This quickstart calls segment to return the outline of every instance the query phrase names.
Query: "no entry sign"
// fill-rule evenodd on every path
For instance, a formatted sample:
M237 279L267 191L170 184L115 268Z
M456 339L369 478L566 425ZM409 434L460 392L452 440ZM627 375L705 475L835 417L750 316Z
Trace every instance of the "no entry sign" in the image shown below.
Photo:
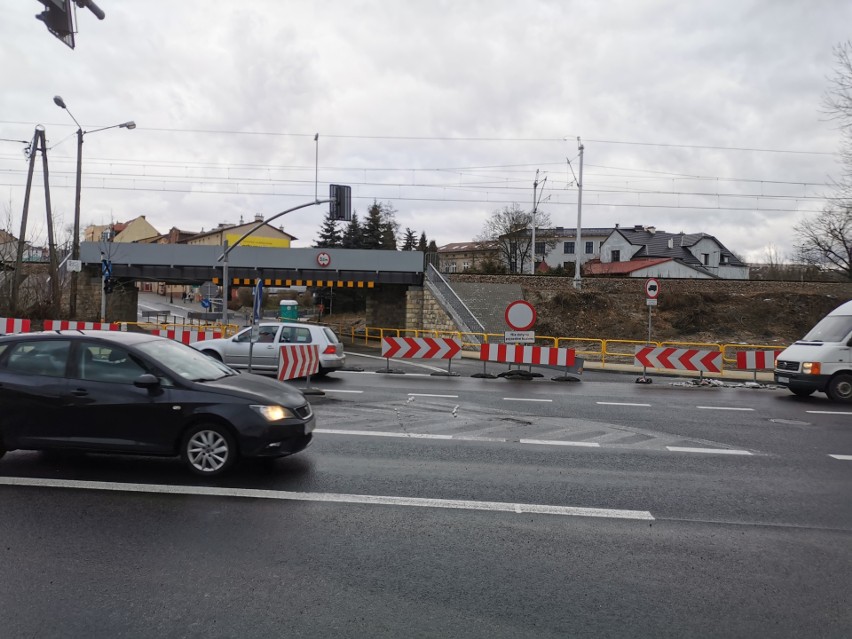
M510 303L505 310L505 320L507 325L512 329L518 331L526 331L531 329L535 324L537 315L533 306L524 300L518 300Z

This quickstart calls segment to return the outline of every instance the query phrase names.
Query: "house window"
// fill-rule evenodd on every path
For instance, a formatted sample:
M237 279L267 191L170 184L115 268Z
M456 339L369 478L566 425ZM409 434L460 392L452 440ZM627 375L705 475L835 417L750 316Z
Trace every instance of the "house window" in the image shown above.
M545 242L535 242L534 251L536 256L540 255L544 255L546 253Z
M565 241L563 244L563 254L574 254L575 250L575 241Z
M590 255L594 253L594 242L590 241L586 241L588 242L585 242L585 253Z
M710 254L706 253L702 253L702 260L704 265L709 265L710 263Z
M720 258L720 264L724 265L728 263L728 256L724 255L723 254Z
M462 263L464 264L463 265L462 268L463 272L465 271L469 271L470 269L470 262L466 261Z
M620 250L611 250L611 262L619 262L620 260Z

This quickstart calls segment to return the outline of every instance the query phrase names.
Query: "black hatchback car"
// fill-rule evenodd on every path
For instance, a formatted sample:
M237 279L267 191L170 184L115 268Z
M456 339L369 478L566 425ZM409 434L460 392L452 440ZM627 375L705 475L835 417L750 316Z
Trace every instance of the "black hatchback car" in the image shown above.
M311 406L300 392L276 380L249 374L241 374L190 347L165 338L139 333L92 331L59 331L0 336L0 458L7 451L61 449L95 452L179 456L193 473L211 477L226 471L240 457L280 457L301 451L311 443L315 420Z

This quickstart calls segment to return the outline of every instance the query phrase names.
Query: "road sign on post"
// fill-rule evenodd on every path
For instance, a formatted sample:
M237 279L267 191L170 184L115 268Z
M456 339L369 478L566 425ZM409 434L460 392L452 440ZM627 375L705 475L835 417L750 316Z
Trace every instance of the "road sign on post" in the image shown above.
M644 289L645 287L646 298L650 300L656 300L658 296L660 288L659 285L658 280L654 278L650 278L645 281Z
M505 314L505 320L507 325L512 329L516 331L529 331L534 326L537 317L536 312L533 306L524 300L517 300L512 302L506 307Z

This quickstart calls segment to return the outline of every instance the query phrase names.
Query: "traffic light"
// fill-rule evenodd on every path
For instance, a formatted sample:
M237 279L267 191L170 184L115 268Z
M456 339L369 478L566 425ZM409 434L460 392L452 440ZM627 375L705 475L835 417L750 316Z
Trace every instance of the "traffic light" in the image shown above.
M103 281L103 289L105 294L109 294L113 293L114 282L112 278L106 277Z
M50 32L72 49L75 47L74 34L74 9L71 0L37 0L46 7L43 12L34 16L39 20L43 21Z
M329 196L332 201L330 203L330 214L333 220L351 221L352 217L351 208L351 186L331 184L329 188Z

